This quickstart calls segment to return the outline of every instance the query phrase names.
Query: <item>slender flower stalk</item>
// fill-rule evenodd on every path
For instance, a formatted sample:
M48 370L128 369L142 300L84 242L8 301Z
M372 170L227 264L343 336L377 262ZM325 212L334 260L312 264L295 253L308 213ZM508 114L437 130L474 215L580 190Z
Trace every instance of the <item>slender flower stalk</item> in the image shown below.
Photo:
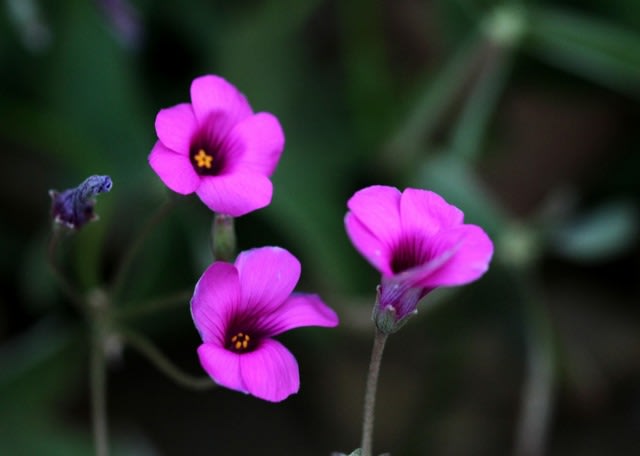
M57 248L61 237L64 233L63 232L66 228L56 224L54 226L47 250L47 259L51 270L58 285L69 300L81 314L85 314L85 304L83 298L68 279L58 264L56 256L57 254Z
M109 452L108 437L107 398L107 360L105 350L105 343L109 335L110 325L109 311L110 305L107 295L100 290L96 290L88 295L86 302L88 313L91 319L90 323L91 335L90 384L92 412L92 423L96 456L108 456Z
M521 393L521 408L518 418L515 445L513 455L518 456L540 456L544 454L547 441L549 422L554 406L554 392L555 358L552 328L544 304L539 297L534 284L526 271L516 271L516 280L520 282L520 289L522 293L524 320L527 324L526 333L527 354L526 377Z
M121 306L121 308L113 309L114 319L121 321L128 321L133 320L171 308L178 306L182 306L191 299L192 290L183 290L169 295L140 302L133 303Z
M152 342L140 334L131 330L125 329L120 329L118 333L126 343L136 350L168 377L181 386L194 390L206 390L218 387L208 376L204 377L200 377L194 376L183 371L166 357Z
M372 456L372 451L373 435L375 411L376 394L381 362L386 341L388 336L376 328L368 373L365 393L362 434L361 449L361 456Z
M376 329L365 393L361 456L372 456L372 447L376 391L382 355L387 337L401 328L411 316L416 315L419 302L436 287L467 284L479 278L486 272L493 253L493 244L487 235L480 227L463 223L464 213L435 193L419 189L406 189L403 193L394 187L382 186L371 186L356 192L347 203L349 210L345 217L345 226L347 233L355 247L381 274L372 316Z
M108 456L109 452L108 439L108 429L106 399L106 360L102 337L95 333L92 338L90 373L90 384L92 411L92 422L94 439L95 451L96 456Z

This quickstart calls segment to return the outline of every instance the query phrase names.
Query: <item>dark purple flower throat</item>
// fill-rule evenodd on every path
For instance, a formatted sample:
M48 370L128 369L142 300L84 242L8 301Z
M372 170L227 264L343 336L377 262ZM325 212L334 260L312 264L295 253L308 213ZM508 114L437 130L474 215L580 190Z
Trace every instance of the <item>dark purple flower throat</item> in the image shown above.
M225 115L218 113L214 113L209 116L207 120L193 137L189 151L190 162L198 175L210 176L222 174L227 164L227 160L230 147L228 134L230 129L229 122Z
M430 260L431 254L425 246L424 237L416 235L409 235L401 238L393 250L391 260L391 269L394 274L398 274L407 270L426 263Z

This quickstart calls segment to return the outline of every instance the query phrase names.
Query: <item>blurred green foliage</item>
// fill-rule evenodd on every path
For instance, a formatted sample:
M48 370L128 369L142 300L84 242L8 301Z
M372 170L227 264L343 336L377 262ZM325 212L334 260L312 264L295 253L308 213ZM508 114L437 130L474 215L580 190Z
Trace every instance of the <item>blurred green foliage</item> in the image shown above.
M280 117L288 142L274 179L273 205L236 221L240 248L278 243L303 261L302 289L319 292L341 315L341 329L299 331L285 337L301 363L301 394L276 407L223 390L197 394L180 390L133 352L116 350L109 375L108 411L117 454L219 454L318 454L351 450L359 440L360 411L370 336L370 316L377 276L348 243L342 224L346 200L358 189L375 183L433 189L465 211L467 222L483 225L496 242L496 258L489 274L476 285L427 296L424 315L391 340L382 369L376 447L396 455L537 454L563 455L632 454L640 427L640 268L638 238L640 158L640 5L636 0L596 1L337 1L251 0L233 2L194 0L180 2L72 0L57 1L4 0L0 9L0 179L3 214L0 226L0 454L91 454L88 408L88 338L82 321L57 288L44 260L50 230L48 190L73 187L90 174L110 174L115 189L98 201L99 220L65 241L60 257L72 280L87 292L112 280L120 258L167 192L145 161L155 140L154 117L159 109L188 100L188 86L195 75L221 74L245 93L256 111L269 111ZM177 208L153 231L134 260L116 305L130 310L168 294L190 290L211 257L208 245L211 215L195 198L179 198ZM195 352L198 343L186 300L153 316L132 320L184 369L199 373Z

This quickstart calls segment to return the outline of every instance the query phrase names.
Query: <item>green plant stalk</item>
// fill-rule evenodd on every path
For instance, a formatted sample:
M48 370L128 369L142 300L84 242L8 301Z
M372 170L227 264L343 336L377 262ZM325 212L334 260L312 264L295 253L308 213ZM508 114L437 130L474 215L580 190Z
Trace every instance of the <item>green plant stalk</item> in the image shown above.
M543 456L545 452L547 430L553 404L554 387L555 358L552 328L546 310L536 296L535 290L528 282L526 277L521 277L522 282L521 287L525 294L524 298L523 319L527 327L526 341L527 345L527 361L526 376L521 395L521 409L518 421L514 447L514 456ZM526 272L518 271L524 276Z
M120 329L118 332L125 342L135 349L159 370L176 383L189 389L196 390L207 390L218 386L208 377L197 377L184 372L174 364L149 340L140 334L127 329Z
M114 310L114 319L119 320L133 320L163 310L181 305L187 306L193 293L193 290L184 290L170 295L142 302L136 305L132 304L124 306Z
M63 228L56 224L53 227L53 232L48 244L47 253L47 259L51 270L58 285L70 301L82 315L86 315L86 306L83 297L75 288L67 278L58 265L56 259L56 253L60 238L63 234Z
M363 423L362 427L361 456L372 456L372 449L375 408L376 394L381 362L387 338L387 335L376 329L374 339L366 385L364 403Z
M108 429L106 399L106 359L104 351L103 339L101 330L98 328L92 336L92 340L90 370L90 384L92 411L92 422L94 439L95 451L96 456L108 456L109 452L108 439Z

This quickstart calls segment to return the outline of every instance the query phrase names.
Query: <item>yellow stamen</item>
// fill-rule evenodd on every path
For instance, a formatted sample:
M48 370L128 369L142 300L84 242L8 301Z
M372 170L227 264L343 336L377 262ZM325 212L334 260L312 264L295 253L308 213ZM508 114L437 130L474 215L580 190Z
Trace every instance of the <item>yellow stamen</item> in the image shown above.
M230 338L231 343L234 349L238 351L244 350L248 349L249 345L251 339L249 335L240 332Z
M205 150L204 149L200 149L196 155L194 157L196 164L199 168L205 168L210 169L212 166L213 156L207 154Z

